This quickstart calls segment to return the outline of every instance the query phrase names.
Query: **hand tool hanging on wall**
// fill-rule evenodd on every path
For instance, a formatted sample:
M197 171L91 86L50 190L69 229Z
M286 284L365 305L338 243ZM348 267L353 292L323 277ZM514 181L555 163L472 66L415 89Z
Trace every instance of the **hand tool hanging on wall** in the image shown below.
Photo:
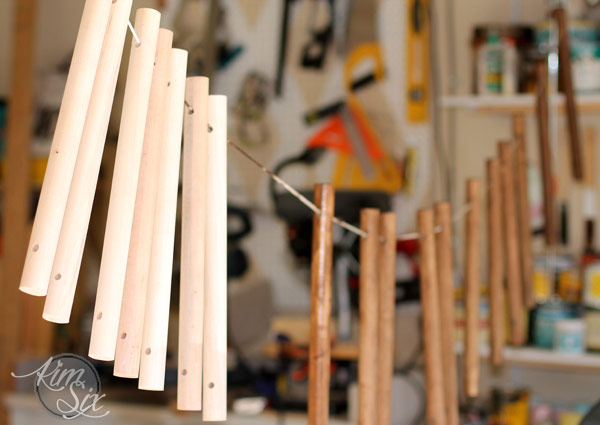
M114 368L114 375L127 378L137 378L139 373L145 311L148 285L150 278L149 272L151 261L157 190L159 180L157 171L162 161L161 152L163 141L163 131L166 125L167 103L167 87L170 80L170 64L173 32L160 28L155 56L152 80L137 187L134 212L120 314Z
M444 397L446 412L447 425L458 425L459 421L458 410L459 403L458 396L457 370L455 348L455 322L454 269L453 264L454 260L452 250L452 227L451 206L449 202L437 202L434 207L435 215L435 223L437 230L435 243L436 249L436 257L438 269L438 286L442 347L442 358L444 373Z
M504 279L504 260L502 236L504 232L504 227L502 221L502 202L500 162L497 158L487 160L486 169L488 190L487 194L488 266L489 304L490 304L491 356L492 364L497 366L502 363L505 338L505 326Z
M181 147L186 78L188 52L180 49L170 49L167 89L165 100L164 122L159 143L159 161L157 171L157 179L152 237L142 340L142 349L138 388L148 390L164 390L165 366L167 351L167 345L173 259ZM118 337L123 339L123 333Z
M184 131L182 200L182 224L179 323L178 376L177 407L181 410L202 410L203 331L204 287L205 282L204 269L206 246L206 187L207 177L206 173L208 140L208 108L209 80L205 77L191 77L187 79L186 100L191 109L185 112Z
M407 2L407 16L408 20L407 27L408 31L406 41L407 46L406 55L406 68L407 118L409 122L417 123L426 121L428 117L429 89L429 27L430 23L429 18L429 0L411 0Z
M353 149L348 152L340 152L334 169L333 182L336 187L349 187L353 189L374 189L383 190L391 193L400 190L402 183L402 178L396 163L384 148L382 140L376 131L361 101L351 90L354 72L362 61L370 61L374 63L373 73L378 81L382 80L384 74L382 53L379 45L372 43L365 43L355 48L348 57L344 71L344 76L348 98L346 102L352 117L352 121L355 122L368 154L374 172L371 178L363 172L358 156L360 152Z
M309 361L308 408L309 425L327 425L329 416L329 399L331 356L331 339L330 332L332 288L333 225L334 201L334 190L331 184L317 184L315 188L315 205L320 209L320 214L313 214L313 228L311 270L311 299Z
M479 395L479 379L480 375L479 356L479 311L481 284L481 259L480 255L481 235L481 208L482 186L480 180L471 178L467 181L466 190L466 201L469 208L466 218L466 241L464 295L465 299L465 335L464 352L465 390L467 397L474 398Z
M289 29L289 25L292 3L296 0L284 0L280 33L280 40L275 81L275 93L279 98L282 94L283 90L283 84L288 43Z
M113 4L109 22L104 39L88 110L83 129L72 181L64 214L51 274L54 278L50 279L43 316L47 320L59 323L69 322L89 224L109 121L125 39L129 17L133 0L124 0Z
M311 38L302 49L301 65L306 68L321 69L323 65L333 34L333 16L334 0L328 0L328 3L330 11L330 19L328 23L324 25L321 29L311 28ZM319 7L318 1L313 1L311 7L315 8ZM314 26L314 21L310 24ZM313 21L315 17L313 15Z
M511 343L516 346L523 345L527 336L524 322L524 313L523 290L520 267L520 249L516 219L517 213L515 200L514 169L513 155L514 151L511 142L500 142L498 146L501 174L502 198L504 233L504 241L506 264L506 277L509 301Z
M428 425L443 425L447 424L444 394L444 380L445 376L443 366L442 343L440 316L440 302L438 290L439 286L438 281L434 226L434 215L432 209L421 209L417 215L419 239L420 278L423 339L425 369L426 403L426 417Z
M346 43L348 35L348 26L351 6L353 0L333 0L333 38L335 50L338 56L344 56L346 49Z
M548 118L549 114L548 93L548 72L546 60L541 60L536 63L536 112L538 128L539 152L543 185L543 195L545 226L545 234L546 244L550 246L554 245L556 241L555 214L554 213L554 191L552 165L552 160L549 141Z
M376 396L378 405L377 414L377 425L389 425L391 421L391 414L392 402L391 398L392 388L392 380L394 373L394 350L396 283L395 267L396 263L396 215L393 211L380 214L379 233L378 266L379 270L378 281L378 313L377 388Z
M526 307L532 309L535 305L533 293L533 252L531 236L531 219L528 188L527 169L527 157L525 135L525 118L524 114L518 114L513 116L513 134L515 142L515 153L518 205L519 238L521 249L521 264L523 288L524 293L523 296Z
M327 117L337 114L343 107L346 103L343 99L328 105L309 111L304 114L304 120L307 125L313 124ZM351 87L352 93L377 81L374 73L370 73L353 81Z
M552 11L552 15L556 21L558 29L559 80L561 89L565 95L565 104L569 130L570 148L573 177L577 180L582 181L584 176L581 152L581 146L577 108L576 108L571 66L569 36L565 8L559 7Z
M361 209L360 215L361 229L368 235L360 240L359 306L360 327L359 332L358 389L359 393L358 412L359 423L363 425L375 425L377 416L377 370L378 348L378 327L377 323L378 299L377 288L379 277L379 269L377 260L379 241L379 231L380 215L379 210L371 208Z
M28 294L39 296L46 296L57 246L81 139L87 114L104 38L108 24L112 3L104 0L87 0L85 4L82 19L75 46L51 148L44 180L33 225L22 277L19 289Z
M134 39L132 46L124 98L118 142L100 270L90 343L89 356L99 360L114 360L118 330L120 311L134 211L137 186L145 130L159 29L160 13L151 9L139 9L136 14L136 33L145 42L138 44Z

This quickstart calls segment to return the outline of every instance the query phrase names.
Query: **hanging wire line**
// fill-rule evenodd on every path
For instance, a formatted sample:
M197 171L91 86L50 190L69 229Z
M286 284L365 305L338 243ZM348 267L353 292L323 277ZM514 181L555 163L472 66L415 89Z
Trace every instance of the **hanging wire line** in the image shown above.
M273 172L268 169L236 143L228 139L228 143L235 149L291 194L316 214L322 213L318 207L303 195ZM361 237L366 238L368 233L359 228L348 223L336 217L333 217L333 222ZM410 232L397 235L396 239L400 241L418 240L421 236L420 232ZM452 219L453 222L459 220L472 209L472 204L465 204L455 213ZM439 233L443 230L443 226L436 226L433 233ZM186 102L186 106L191 112L193 110ZM381 242L385 242L385 238L381 238Z
M228 140L228 143L249 160L295 197L306 206L311 209L314 213L319 214L321 213L320 209L313 203L273 172L265 167L242 148L231 140ZM336 217L332 217L334 222L344 228L364 238L368 236L367 232L364 231L359 228L348 223Z
M140 47L141 43L141 42L131 22L132 21L128 21L128 27L134 38L136 42L136 47Z

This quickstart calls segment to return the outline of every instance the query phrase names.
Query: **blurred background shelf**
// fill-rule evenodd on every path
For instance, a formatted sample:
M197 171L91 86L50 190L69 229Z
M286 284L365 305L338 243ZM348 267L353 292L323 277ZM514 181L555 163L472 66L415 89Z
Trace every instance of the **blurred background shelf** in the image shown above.
M505 364L536 368L560 370L575 371L583 371L596 373L600 373L600 353L567 354L555 351L532 347L510 347L506 346L503 351ZM480 346L480 354L482 358L487 359L490 357L490 351L488 346ZM458 355L462 354L464 350L463 343L457 343L455 350Z
M468 110L487 113L506 113L510 114L519 113L533 113L535 110L535 94L517 94L515 95L475 95L441 96L439 103L440 107L447 109L451 109ZM592 95L583 95L577 96L576 100L580 112L584 113L589 112L600 112L600 94L594 94ZM565 100L564 95L560 94L554 94L549 96L550 105L563 111Z

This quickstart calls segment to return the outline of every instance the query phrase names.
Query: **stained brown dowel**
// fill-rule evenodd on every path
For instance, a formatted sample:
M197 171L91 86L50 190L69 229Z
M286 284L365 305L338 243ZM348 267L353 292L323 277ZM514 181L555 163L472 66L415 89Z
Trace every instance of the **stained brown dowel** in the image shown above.
M380 237L378 260L379 268L378 307L378 334L377 387L377 425L391 425L391 395L394 361L395 295L396 233L396 213L388 212L380 215L379 233Z
M442 348L442 358L444 373L444 394L447 425L458 425L459 421L458 410L458 393L456 356L454 346L455 341L454 292L454 279L452 243L452 230L451 207L449 202L440 202L435 205L435 223L438 230L436 234L436 254L440 305Z
M547 87L548 77L547 65L545 61L540 61L536 63L537 88L536 97L536 112L538 125L539 143L539 151L543 183L544 203L545 229L545 234L547 245L554 245L555 241L554 198L552 178L553 174L552 169L552 160L549 142L548 125L548 91Z
M569 132L571 161L573 175L576 180L582 181L584 176L581 149L578 115L576 107L571 68L569 36L567 25L565 9L560 7L551 12L556 21L558 29L559 78L561 91L565 94L565 102Z
M365 238L361 238L360 248L359 307L360 322L359 331L359 362L358 366L359 400L359 409L358 413L360 425L374 425L376 421L378 404L376 399L377 393L377 323L378 319L377 306L378 302L377 287L379 277L377 255L380 242L379 235L379 209L361 209L361 229L369 235Z
M465 347L464 351L465 391L467 396L473 398L479 396L479 312L481 281L480 271L481 217L481 200L482 194L481 181L477 179L468 179L466 189L466 201L470 208L466 218L466 247L465 280Z
M518 235L516 219L517 213L515 202L514 184L513 175L514 171L513 162L513 149L510 142L502 142L498 145L501 168L502 195L504 234L504 241L506 260L507 286L508 290L510 316L511 340L513 345L522 345L525 341L523 290L521 278Z
M317 184L315 188L315 203L320 210L322 214L314 214L311 271L311 314L310 318L311 328L309 354L309 400L308 405L309 425L323 425L328 424L329 404L330 360L331 355L330 332L332 280L331 276L333 243L332 235L334 204L334 190L331 184Z
M427 425L446 425L444 393L444 372L442 360L442 349L437 268L434 228L434 217L432 209L423 209L418 212L418 227L421 238L419 245L420 273L420 282L424 347L426 392L427 401L426 408Z
M527 173L527 163L525 133L525 118L523 114L518 114L513 117L513 135L515 140L516 158L516 172L517 184L519 237L521 248L521 264L523 288L523 296L525 304L528 308L533 308L535 304L533 293L533 257L530 218L530 209L528 192Z
M487 201L488 231L488 274L490 309L491 349L491 361L496 366L502 364L505 336L504 300L503 283L504 276L503 251L503 243L502 236L504 231L501 212L502 210L500 164L498 158L487 160L487 175L488 197Z

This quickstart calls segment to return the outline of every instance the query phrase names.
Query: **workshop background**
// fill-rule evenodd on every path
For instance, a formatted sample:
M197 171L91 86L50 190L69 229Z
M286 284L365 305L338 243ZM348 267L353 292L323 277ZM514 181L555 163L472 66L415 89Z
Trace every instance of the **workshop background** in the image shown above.
M337 206L345 220L357 222L360 205L377 205L397 212L399 233L415 231L417 209L438 200L449 199L457 212L465 202L465 180L470 177L485 178L485 159L496 154L498 141L513 138L511 107L519 111L532 100L533 89L521 80L511 93L481 93L477 72L482 73L476 51L486 39L475 41L477 33L529 31L531 42L550 25L550 0L164 0L134 0L134 8L151 7L162 11L161 26L174 30L174 46L189 50L188 75L209 75L212 92L228 96L229 138L300 191L311 191L314 183L332 182L338 191L358 194ZM230 423L306 423L306 362L301 355L281 355L289 342L300 350L308 345L312 212L299 205L246 158L231 150L228 159L229 236L228 241L230 374L229 381ZM586 349L583 369L578 358L565 358L532 339L530 344L543 350L520 353L499 369L483 361L481 400L461 407L465 423L576 425L600 397L600 344ZM84 2L80 0L37 0L34 67L35 109L31 158L32 218L43 175ZM71 324L67 325L32 324L24 338L41 342L30 352L24 351L19 367L26 370L46 354L64 352L87 353L103 236L129 52L125 49ZM425 424L417 247L411 241L398 243L393 423L400 425ZM552 108L549 122L558 205L563 213L566 238L556 252L571 261L565 268L576 268L584 248L599 246L599 231L586 239L581 194L570 176L566 119L559 108ZM167 372L167 392L140 394L136 387L112 376L108 367L97 364L109 402L124 402L111 409L113 414L97 423L199 423L199 418L171 413L175 378ZM349 347L357 340L357 239L335 230L334 317L339 340ZM587 106L579 118L585 139L597 139L600 98L600 9L594 1L570 0L566 4L570 23L577 29L593 32L587 86L577 92ZM332 364L332 423L357 423L356 365L351 350ZM4 130L11 87L15 1L1 0L0 15L0 160L4 150ZM542 180L533 107L528 108L525 121L531 227L543 226ZM6 396L15 425L46 421L25 382ZM465 232L462 219L455 222L454 234L457 306L457 351L461 348L464 323L461 295ZM168 367L176 367L177 310L173 308L170 321ZM481 345L489 344L488 306L484 296L481 307ZM487 281L487 255L482 248L482 283ZM544 241L534 238L534 253L542 254ZM364 137L364 125L372 126L376 137ZM594 171L593 188L599 197L600 185ZM595 165L600 159L596 148L593 157L585 159ZM42 319L23 315L8 321ZM0 194L0 218L7 210ZM0 236L0 256L8 249ZM244 409L261 416L243 416ZM178 233L174 264L178 264ZM486 226L481 247L487 246ZM0 270L11 266L0 259ZM179 296L174 282L172 300Z

